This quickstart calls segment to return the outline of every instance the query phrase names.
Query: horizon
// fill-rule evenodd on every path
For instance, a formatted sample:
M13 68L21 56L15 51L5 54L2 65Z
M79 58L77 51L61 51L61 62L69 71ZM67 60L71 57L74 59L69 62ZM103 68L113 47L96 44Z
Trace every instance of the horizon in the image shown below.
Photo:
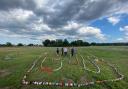
M0 0L0 19L1 17L0 24L0 44L5 44L6 42L10 42L13 44L23 43L24 44L42 44L42 42L46 39L54 40L59 39L68 39L68 41L71 41L80 39L84 41L86 41L90 43L92 42L101 43L116 43L120 42L127 43L128 41L128 0L80 0L76 1L72 0L56 0L52 1L48 0L9 0Z
M68 41L68 39L66 39L69 43L69 46L72 46L70 44L75 41L80 41L89 43L91 47L91 45L92 43L99 44L103 44L101 45L102 47L104 43L105 44L108 46L108 44L111 44L111 46L114 44L118 44L118 46L122 46L120 45L125 46L123 45L127 46L128 42L89 42L79 39L77 40ZM3 46L7 44L7 43L11 43L13 46L17 46L19 44L23 44L21 45L26 46L32 44L33 46L40 45L44 45L43 42L45 41L48 40L57 42L57 40L62 40L63 43L65 39L58 39L54 40L47 39L43 41L42 42L42 43L38 44L39 43L26 43L28 44L23 43L19 42L21 43L15 43L7 42L0 44L0 45L4 45ZM93 46L94 46L94 45L93 44ZM49 45L49 47L50 47L50 46ZM52 46L51 45L51 47L52 47ZM55 45L55 47L56 47L56 46ZM60 47L61 47L61 46L60 45Z

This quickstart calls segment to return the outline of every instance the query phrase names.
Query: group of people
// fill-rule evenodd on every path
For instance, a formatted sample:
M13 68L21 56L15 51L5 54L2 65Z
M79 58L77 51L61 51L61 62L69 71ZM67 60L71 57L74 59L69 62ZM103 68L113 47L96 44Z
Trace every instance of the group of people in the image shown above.
M57 55L62 54L60 55L64 56L62 55L67 56L69 49L65 47L61 47L63 48L57 48L56 51ZM70 50L71 56L74 56L76 53L76 48L74 47L73 46Z

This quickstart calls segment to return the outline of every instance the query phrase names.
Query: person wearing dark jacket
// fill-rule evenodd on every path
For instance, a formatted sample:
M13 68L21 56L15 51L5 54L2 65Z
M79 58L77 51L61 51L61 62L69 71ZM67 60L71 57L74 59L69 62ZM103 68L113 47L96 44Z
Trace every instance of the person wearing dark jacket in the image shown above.
M59 49L58 47L56 51L57 55L59 55Z
M71 56L74 56L75 50L73 46L71 49Z

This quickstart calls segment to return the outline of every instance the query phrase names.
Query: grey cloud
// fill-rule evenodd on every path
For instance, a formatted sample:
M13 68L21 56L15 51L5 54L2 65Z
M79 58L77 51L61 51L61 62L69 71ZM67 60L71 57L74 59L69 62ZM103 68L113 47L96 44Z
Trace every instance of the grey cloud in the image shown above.
M0 10L8 10L18 8L29 9L33 9L37 6L36 5L33 0L0 0Z
M34 0L0 0L0 10L7 10L17 8L27 9L32 11L38 16L42 17L43 20L44 18L44 22L50 26L56 28L61 27L66 24L67 24L68 21L86 22L96 19L107 14L107 12L113 8L116 4L123 3L127 3L128 1L128 0L93 0L95 1L89 0L56 0L52 1L50 0L41 8L36 8L38 7L38 3L37 5Z
M73 16L76 15L81 8L81 6L87 1L83 0L78 0L80 1L76 0L78 1L71 0L71 2L67 3L66 3L65 7L62 8L60 7L57 8L61 8L60 12L56 14L56 15L51 17L49 21L48 19L48 24L55 26L61 26L62 24L62 26L66 24L67 24L67 22L72 20Z
M74 36L78 36L85 37L85 35L81 35L77 33L77 27L76 29L72 28L68 30L66 30L62 27L67 26L69 22L75 22L79 24L83 24L88 23L93 20L97 19L103 16L107 16L108 14L114 14L114 12L112 12L116 5L120 7L121 7L124 5L128 4L128 0L48 0L48 2L42 7L39 8L37 3L34 3L37 1L31 0L0 0L0 14L2 11L6 12L5 17L6 19L6 16L9 18L3 21L0 20L0 29L5 29L9 31L10 32L21 35L28 35L32 38L45 35L67 36L70 38L74 38ZM27 10L33 12L34 14L35 15L30 15L26 20L22 21L16 20L17 19L12 19L8 12L14 9L18 9ZM38 25L39 23L37 22L41 19L43 22L40 24L44 24L50 28L50 30L48 30L45 28L41 28L41 31L37 31L34 27L33 29L33 24ZM86 34L86 37L91 37L94 35L92 34ZM1 19L1 15L0 17ZM9 15L10 17L8 17ZM111 10L111 13L110 12ZM21 16L22 18L22 15Z
M69 2L62 5L58 4L54 6L56 7L51 7L55 10L54 12L50 12L49 10L49 12L45 10L41 11L41 9L37 9L35 13L40 16L44 17L44 19L45 23L46 23L51 27L56 28L61 27L66 24L67 24L68 21L74 21L78 22L83 23L97 19L103 16L107 16L107 15L112 13L109 13L110 10L115 9L114 7L119 4L120 4L120 6L125 4L125 6L127 2L128 4L128 0L122 0L124 1L120 0L93 0L95 1L87 0L78 0L76 1L72 0L68 0ZM64 0L65 3L67 0ZM37 13L38 12L40 13Z
M112 6L110 2L106 0L102 0L100 1L96 1L88 3L88 6L87 7L83 7L79 12L76 18L76 20L85 21L93 20L100 17L101 16L106 13L107 9L108 11L110 7L111 9L111 5Z

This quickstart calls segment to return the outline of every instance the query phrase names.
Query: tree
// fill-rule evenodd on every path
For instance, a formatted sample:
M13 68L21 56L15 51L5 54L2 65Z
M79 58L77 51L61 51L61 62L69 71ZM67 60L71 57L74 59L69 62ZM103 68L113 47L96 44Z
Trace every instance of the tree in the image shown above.
M84 46L89 46L91 45L87 42L83 42Z
M63 40L61 39L57 39L56 42L56 46L63 46Z
M83 40L77 40L76 42L77 46L83 46L84 44L83 45Z
M35 45L31 43L29 44L27 45L29 46L33 46Z
M52 47L56 46L56 41L55 40L51 40L50 43L50 44Z
M47 47L50 46L50 41L51 40L47 39L43 42L43 45Z
M77 45L76 41L73 41L69 44L72 46L77 46Z
M63 46L69 46L69 43L67 39L64 39L63 44Z
M98 44L94 42L93 43L92 41L91 46L96 46Z
M12 43L8 42L7 41L6 46L11 47L9 46L13 46Z
M18 43L17 46L25 46L21 43Z

